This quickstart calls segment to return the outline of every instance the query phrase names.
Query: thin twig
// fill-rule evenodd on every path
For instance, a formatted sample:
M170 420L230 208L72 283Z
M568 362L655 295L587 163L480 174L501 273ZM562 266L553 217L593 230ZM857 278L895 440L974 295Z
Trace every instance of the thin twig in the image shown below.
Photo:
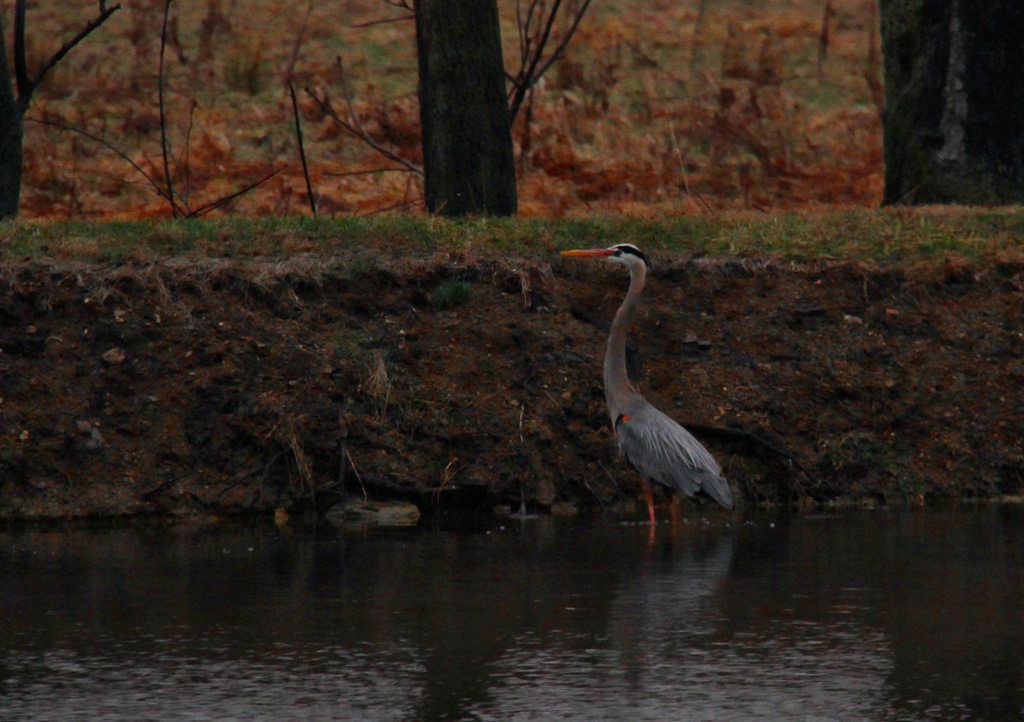
M347 121L340 117L326 98L320 98L307 86L304 91L315 101L323 112L384 157L400 164L408 171L423 176L424 172L422 168L399 155L381 146L363 129L357 118L342 74L343 93L346 97L346 101L352 121ZM337 61L340 69L342 68L340 56Z
M172 218L177 218L179 209L174 197L173 181L170 170L164 99L164 70L167 30L170 8L172 0L165 0L165 5L159 57L158 82L159 115L161 132L161 145L165 178L167 190L167 197L171 205Z
M314 4L315 0L309 0L306 12L303 18L302 24L296 36L290 57L284 73L284 80L288 83L290 88L294 77L294 71L305 37L310 17L314 8ZM294 99L294 90L292 93Z
M368 500L368 495L362 479L355 465L350 452L346 449L345 453L354 474L363 492L364 502Z
M342 59L340 55L335 59L349 116L352 120L352 126L342 125L354 131L373 148L386 157L399 163L408 168L412 171L424 175L423 170L406 159L392 152L385 149L376 142L363 127L355 110Z
M425 203L421 200L408 201L404 200L395 203L389 206L374 209L366 212L364 216L375 216L394 211L408 211Z
M353 24L352 27L358 29L363 29L375 26L403 22L413 20L414 16L397 16L399 17L384 18Z
M590 485L585 473L582 476L582 482L584 486L598 502L603 510L606 506L604 500L596 493Z
M524 23L522 13L520 0L516 0L515 7L516 25L519 39L520 57L520 66L525 65L527 54L527 48L529 41L529 37L527 33L527 27L528 19ZM536 0L530 6L531 11ZM530 17L528 12L527 18Z
M377 168L375 169L348 171L324 171L322 175L330 177L344 177L370 175L387 172L397 172L406 173L411 172L405 168Z
M347 396L338 412L339 440L339 461L337 485L338 503L344 503L345 495L346 461L348 451L347 447L348 433L348 427L345 416L346 411L348 404Z
M14 54L19 107L23 113L28 107L32 94L42 81L45 75L77 45L86 37L103 24L112 14L120 9L120 4L107 8L104 0L99 1L99 15L88 22L73 38L62 45L47 62L42 65L33 79L28 77L25 38L25 12L26 0L17 0L15 5Z
M143 176L161 198L167 199L167 189L161 186L159 182L129 156L104 138L84 130L61 122L48 119L39 119L28 117L26 121L54 127L81 135L102 145L128 163L139 173ZM279 173L282 169L276 169L259 179L228 195L204 205L183 215L187 218L195 218L206 214L263 184Z
M568 421L568 418L561 406L545 388L544 392L545 394L556 408L561 414L564 420Z
M598 462L598 466L601 468L612 483L616 491L616 495L621 494L621 489L616 479L611 473L602 463Z
M361 23L355 23L351 27L361 29L381 25L413 20L415 19L415 10L412 0L384 0L384 4L388 5L394 8L404 11L403 15L394 17L377 19Z
M258 187L266 182L281 172L281 169L276 169L258 180L251 183L237 191L231 194L206 204L188 213L187 218L196 218L206 214Z
M561 5L561 0L555 0L536 46L535 52L529 57L517 76L517 82L510 109L510 117L514 119L525 97L527 90L540 79L536 71L553 28L555 18ZM532 7L528 19L532 13Z
M159 196L166 199L166 190L157 181L129 156L105 139L82 129L49 119L39 119L28 117L26 121L54 127L79 134L102 145L131 165L136 171L142 175L155 190Z
M524 27L520 29L521 45L521 68L512 81L514 89L510 104L510 119L514 120L527 94L563 55L565 50L578 28L592 0L584 0L579 6L568 28L551 54L543 61L544 52L552 35L555 18L561 6L561 0L555 0L547 18L540 36L535 46L528 32L537 3L532 4L528 12Z
M545 63L536 71L535 76L530 83L531 88L549 70L554 63L561 58L565 50L578 28L582 20L584 15L590 4L591 0L585 0L579 8L569 28L565 34L561 39L558 45Z
M294 85L289 81L288 86L292 103L298 147L305 180L310 207L313 216L317 217L317 209L305 153L300 117Z
M674 124L670 124L670 137L673 149L677 158L679 164L681 177L683 182L683 188L686 195L697 199L699 203L703 206L705 211L715 215L715 211L699 192L691 189L688 182L688 178L685 167L685 157L681 152L676 138Z
M817 61L817 73L819 78L823 75L825 62L826 62L831 40L831 32L830 23L835 14L835 11L830 0L826 0L819 38Z
M223 488L212 498L217 499L232 489L257 475L262 473L265 478L270 468L287 452L283 450L277 453L264 465L244 474ZM161 490L171 482L166 482L146 494L153 494Z
M191 197L190 149L191 147L191 138L194 127L194 115L199 104L193 99L190 109L188 125L185 136L185 146L183 168L184 181L185 190L179 193L186 212L186 217L192 217L192 212L188 202Z

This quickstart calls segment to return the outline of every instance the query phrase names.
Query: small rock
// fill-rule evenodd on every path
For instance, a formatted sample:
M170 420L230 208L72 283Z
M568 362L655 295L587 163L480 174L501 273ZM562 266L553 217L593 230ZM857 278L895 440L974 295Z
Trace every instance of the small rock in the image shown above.
M88 438L82 441L81 447L88 451L97 451L102 448L105 444L104 440L98 429L95 426L90 429Z
M118 347L114 347L102 354L102 359L106 362L112 365L120 365L125 361L126 355L123 349Z
M82 419L75 420L75 426L79 436L86 438L81 438L75 443L79 449L92 452L99 450L107 444L99 431L98 422Z
M403 502L383 502L359 499L347 502L343 509L333 508L325 515L328 521L337 525L343 521L354 521L373 524L381 526L400 527L416 525L420 518L420 511L414 504Z
M824 307L819 304L813 302L809 302L791 309L793 313L798 316L805 316L820 315L825 313Z

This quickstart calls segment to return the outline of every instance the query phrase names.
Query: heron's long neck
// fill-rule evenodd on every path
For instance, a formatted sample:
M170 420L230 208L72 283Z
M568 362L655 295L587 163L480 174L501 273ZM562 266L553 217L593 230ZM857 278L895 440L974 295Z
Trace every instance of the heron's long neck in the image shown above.
M616 313L612 323L606 351L604 367L604 379L607 404L613 427L621 409L631 396L637 393L630 383L627 372L625 351L627 334L645 282L646 268L642 263L630 266L631 281L625 300Z

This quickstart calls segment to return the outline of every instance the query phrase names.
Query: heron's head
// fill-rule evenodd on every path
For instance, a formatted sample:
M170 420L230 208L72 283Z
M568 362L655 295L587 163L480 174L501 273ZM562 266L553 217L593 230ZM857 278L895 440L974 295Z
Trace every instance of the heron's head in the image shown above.
M587 249L563 251L561 255L565 256L576 257L598 258L613 263L621 264L631 268L636 265L650 266L649 262L644 254L634 244L622 243L601 249Z

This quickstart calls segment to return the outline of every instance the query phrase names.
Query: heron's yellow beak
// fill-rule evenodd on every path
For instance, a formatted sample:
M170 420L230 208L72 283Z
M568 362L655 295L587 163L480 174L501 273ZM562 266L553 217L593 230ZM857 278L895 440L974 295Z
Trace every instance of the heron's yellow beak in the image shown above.
M579 249L577 250L568 250L560 252L562 256L579 257L593 257L602 258L607 257L613 254L615 250L607 249Z

